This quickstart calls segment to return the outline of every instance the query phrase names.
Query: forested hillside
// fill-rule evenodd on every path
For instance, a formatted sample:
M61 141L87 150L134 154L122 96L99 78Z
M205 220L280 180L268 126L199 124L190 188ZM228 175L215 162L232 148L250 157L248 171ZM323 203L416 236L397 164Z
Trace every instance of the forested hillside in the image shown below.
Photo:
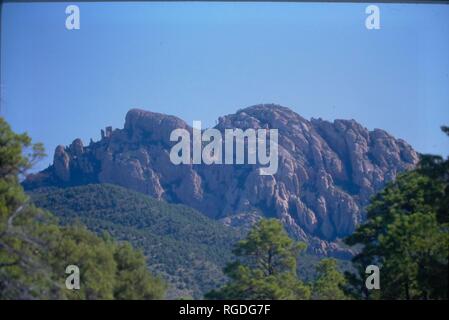
M169 204L121 187L104 184L96 184L63 189L51 188L46 188L35 190L30 194L36 206L48 209L58 216L62 224L71 224L77 220L99 234L106 231L116 239L130 241L136 248L142 248L146 256L150 269L156 273L164 276L173 286L169 290L169 297L192 296L196 298L202 297L203 293L216 287L224 281L222 269L226 261L232 258L231 247L241 236L237 230L210 219L195 210L182 205Z

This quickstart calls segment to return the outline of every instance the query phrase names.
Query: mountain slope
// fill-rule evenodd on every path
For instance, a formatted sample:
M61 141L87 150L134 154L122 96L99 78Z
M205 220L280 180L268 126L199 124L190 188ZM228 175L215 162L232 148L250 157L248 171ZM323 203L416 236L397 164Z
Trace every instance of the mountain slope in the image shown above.
M216 287L223 281L222 267L232 258L231 248L241 235L237 230L210 219L195 210L182 205L175 205L156 200L139 193L116 186L104 184L105 185L88 185L62 189L54 188L43 188L34 190L30 195L37 206L44 208L54 213L60 220L62 224L71 224L78 220L94 231L100 233L107 231L116 239L130 241L135 247L143 249L146 256L151 270L165 276L176 288L170 289L171 297L183 295L192 295L199 299L204 292Z
M101 140L84 146L81 140L77 138L69 147L59 146L55 149L54 164L40 173L28 177L23 186L28 189L45 186L70 186L91 183L109 183L123 186L169 202L185 204L215 219L222 219L231 225L254 220L257 215L277 217L282 220L291 235L309 243L310 251L320 254L329 254L339 257L347 257L352 253L338 244L339 239L352 233L357 225L364 220L364 208L371 196L400 172L414 167L418 159L416 152L404 141L393 137L383 130L377 129L370 131L353 120L337 120L330 122L319 119L306 120L288 108L275 105L257 105L220 118L215 128L222 132L226 129L279 129L279 169L276 174L269 176L259 176L258 165L175 165L170 162L169 151L175 143L169 140L172 130L182 128L191 132L192 128L177 117L135 109L128 111L123 129L106 128Z

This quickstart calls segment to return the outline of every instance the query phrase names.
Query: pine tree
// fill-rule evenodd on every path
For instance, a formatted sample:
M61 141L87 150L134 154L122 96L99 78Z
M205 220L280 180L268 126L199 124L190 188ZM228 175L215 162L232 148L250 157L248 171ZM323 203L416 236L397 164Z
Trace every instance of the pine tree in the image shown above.
M218 290L207 294L205 298L216 299L308 299L310 295L310 288L299 279L296 273L296 260L299 252L306 248L304 243L296 243L288 237L280 222L275 219L262 219L254 226L245 239L237 243L234 252L238 258L235 262L228 264L224 271L230 280L225 286Z
M126 243L118 244L108 237L100 237L78 224L71 226L59 226L56 220L50 213L35 207L29 200L19 182L19 176L24 174L43 154L42 144L32 144L30 138L25 134L15 134L0 116L0 299L161 299L165 293L165 285L162 280L151 275L147 268L144 256ZM80 270L81 283L80 290L66 290L65 285L65 270L68 265L77 265ZM26 149L30 150L27 156L23 154Z
M342 288L345 284L346 280L344 276L338 269L337 263L335 259L326 258L320 261L316 268L316 278L313 284L313 291L312 298L319 300L343 300L347 299L347 298Z
M354 234L345 239L347 244L362 246L361 252L353 258L353 264L357 273L346 273L349 284L347 291L356 297L390 299L448 299L448 259L449 237L448 231L449 165L449 159L445 160L440 156L424 155L421 159L417 169L400 175L373 198L367 210L367 221L356 230ZM379 265L381 272L381 290L371 291L364 289L365 269L369 264ZM449 132L447 128L443 126L443 132Z

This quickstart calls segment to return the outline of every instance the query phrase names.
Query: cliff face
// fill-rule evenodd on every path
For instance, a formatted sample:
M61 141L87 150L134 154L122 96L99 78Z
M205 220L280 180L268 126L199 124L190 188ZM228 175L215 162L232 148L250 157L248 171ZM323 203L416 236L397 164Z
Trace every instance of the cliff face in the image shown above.
M263 176L258 173L257 165L173 165L169 157L170 149L176 142L170 142L170 133L177 128L192 130L185 122L176 117L134 109L127 113L124 128L104 131L101 140L85 147L78 138L68 147L58 146L55 152L53 165L38 174L29 176L23 184L28 189L50 185L65 186L92 183L112 183L144 193L153 197L190 206L215 219L222 219L224 223L240 225L257 220L259 215L279 217L293 236L308 242L312 251L346 257L349 253L335 243L339 238L349 235L364 218L363 208L368 202L371 195L402 171L413 168L418 159L416 152L404 141L396 139L383 130L369 131L353 120L336 120L332 123L319 119L308 121L289 109L274 105L260 105L240 110L234 114L221 117L215 128L223 132L227 128L279 129L279 167L276 174Z

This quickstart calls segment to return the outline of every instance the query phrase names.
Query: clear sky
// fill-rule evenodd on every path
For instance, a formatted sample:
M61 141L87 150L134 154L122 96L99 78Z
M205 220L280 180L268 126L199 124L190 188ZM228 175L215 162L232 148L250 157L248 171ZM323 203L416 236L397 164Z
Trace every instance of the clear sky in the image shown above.
M35 141L43 142L50 156L40 167L48 165L58 144L68 144L79 136L87 145L90 139L99 140L100 129L106 126L123 127L126 111L135 107L175 115L189 122L200 120L207 126L213 125L219 116L259 103L277 103L291 108L307 119L320 117L328 120L353 118L369 129L381 128L409 142L417 151L448 155L449 141L439 130L439 126L449 123L449 6L379 4L381 30L365 29L365 4L237 3L79 3L81 29L68 31L65 27L67 3L3 4L1 21L1 113L17 132L27 131Z

